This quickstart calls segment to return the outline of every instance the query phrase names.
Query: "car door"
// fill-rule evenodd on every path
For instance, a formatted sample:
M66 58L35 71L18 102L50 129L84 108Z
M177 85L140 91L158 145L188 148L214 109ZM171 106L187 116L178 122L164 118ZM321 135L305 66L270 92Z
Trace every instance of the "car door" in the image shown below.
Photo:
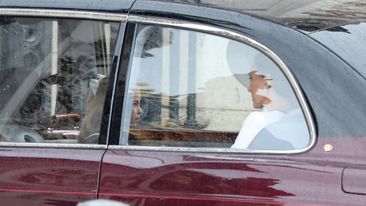
M287 156L258 154L293 154L308 150L314 143L315 139L312 119L301 92L286 66L277 59L276 55L254 40L239 34L202 24L180 21L162 18L131 15L126 31L125 44L122 56L128 57L121 62L115 101L114 114L114 130L111 134L111 144L103 158L99 191L99 198L116 200L134 205L284 205L284 200L297 202L291 198L296 195L290 191L294 185L291 179L298 175L309 175L300 161L289 160ZM298 113L291 123L283 121L287 130L279 136L264 134L269 141L264 141L257 138L275 127L278 115L285 120L292 112L259 112L254 103L254 96L250 91L254 83L250 75L258 68L267 69L259 71L266 82L271 84L267 89L276 87L278 92L284 94L293 107ZM266 124L258 123L261 127L244 126L246 119L259 120L266 116L274 120ZM253 132L257 134L252 136L252 143L238 143L239 135ZM275 99L263 87L262 96ZM295 136L297 141L293 141L285 136ZM316 175L329 174L321 172L313 171ZM308 183L314 187L315 179ZM285 176L291 177L288 183Z
M99 194L99 198L110 199L135 205L364 205L364 139L365 129L360 124L364 118L364 78L327 48L300 31L260 18L239 12L208 8L212 6L229 8L239 4L220 5L195 1L176 1L140 0L135 3L130 16L125 40L124 59L120 66L119 86L116 91L116 105L113 118L113 129L108 149L103 159ZM290 149L273 138L273 128L282 124L267 125L262 123L262 128L244 126L247 119L255 120L265 113L254 113L262 110L253 111L254 103L248 84L254 76L248 76L243 70L255 68L261 70L266 65L272 65L270 70L261 74L267 89L276 87L278 77L288 83L283 89L291 89L299 104L307 127L307 132L296 131L289 136L283 131L278 137L283 140L290 137L308 142L299 149ZM256 128L262 138L254 138L236 148L232 148L239 136L253 132L252 128ZM314 19L284 19L313 27ZM328 30L349 35L350 30L337 27ZM290 130L297 121L288 121L284 128ZM268 63L263 65L254 63L259 50L259 59ZM229 52L233 45L231 41L237 42L235 52ZM268 91L263 88L260 96L266 96ZM264 137L269 137L271 141L262 141ZM307 101L301 96L304 91ZM277 115L270 115L274 121Z
M119 30L123 34L126 15L114 13L57 10L53 11L38 9L0 9L0 46L1 65L0 84L1 91L0 128L0 197L1 205L75 205L79 202L97 198L97 191L99 172L101 160L106 148L106 139L109 122L109 113L111 106L111 97L114 81L115 66L112 62L118 60L121 47L116 45Z

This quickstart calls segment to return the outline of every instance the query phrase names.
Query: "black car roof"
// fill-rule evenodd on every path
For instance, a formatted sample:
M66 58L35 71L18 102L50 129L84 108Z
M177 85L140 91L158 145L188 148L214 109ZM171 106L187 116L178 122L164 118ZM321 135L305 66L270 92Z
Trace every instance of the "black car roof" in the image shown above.
M305 0L301 1L295 0L268 0L264 1L232 0L137 0L141 4L159 4L163 3L192 5L200 7L206 7L219 8L231 11L235 11L262 17L302 30L309 31L313 31L346 23L353 22L366 21L366 2L362 2L358 0L338 1L314 0ZM29 8L52 9L84 10L93 11L127 13L136 0L11 0L0 0L0 7L5 8ZM171 13L174 13L174 9L172 9Z
M130 9L132 5L135 0L0 0L0 8L28 8L51 9L55 9L78 10L99 11L102 12L126 12Z
M335 1L319 0L305 0L301 1L297 0L259 0L255 1L243 0L137 0L138 4L160 3L162 2L174 4L178 4L193 5L201 7L210 7L217 8L249 14L279 22L301 30L309 31L313 31L352 22L366 21L366 2L362 2L359 0ZM175 12L173 8L171 12Z

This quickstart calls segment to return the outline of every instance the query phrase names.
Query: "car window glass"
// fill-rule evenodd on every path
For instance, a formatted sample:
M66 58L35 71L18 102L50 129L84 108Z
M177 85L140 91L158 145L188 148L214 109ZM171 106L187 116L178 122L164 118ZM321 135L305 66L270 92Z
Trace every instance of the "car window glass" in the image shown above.
M74 143L85 142L89 135L98 140L98 136L105 93L105 86L108 81L115 39L119 24L110 22L82 20L33 18L1 17L0 22L0 93L2 97L0 101L0 137L2 142L35 142L58 143Z
M126 100L124 104L124 112L120 144L125 144L142 146L231 148L247 150L289 150L305 148L309 143L309 134L306 122L296 97L287 79L275 63L262 53L248 45L221 37L203 33L164 27L137 25Z

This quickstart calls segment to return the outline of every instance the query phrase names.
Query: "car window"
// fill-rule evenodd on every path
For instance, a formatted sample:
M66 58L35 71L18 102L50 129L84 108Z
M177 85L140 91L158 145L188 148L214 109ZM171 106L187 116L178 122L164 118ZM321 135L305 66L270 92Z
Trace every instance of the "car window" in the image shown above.
M296 97L288 81L277 65L259 50L240 42L209 34L173 28L144 25L137 25L132 60L130 65L127 95L124 105L122 132L120 144L140 146L175 147L196 147L229 148L247 150L289 150L302 149L309 145L309 133L305 119Z
M0 92L1 96L0 103L0 135L2 142L35 142L58 143L75 143L88 142L88 137L97 138L99 130L105 93L111 67L111 60L119 24L111 22L64 19L1 17L0 22Z

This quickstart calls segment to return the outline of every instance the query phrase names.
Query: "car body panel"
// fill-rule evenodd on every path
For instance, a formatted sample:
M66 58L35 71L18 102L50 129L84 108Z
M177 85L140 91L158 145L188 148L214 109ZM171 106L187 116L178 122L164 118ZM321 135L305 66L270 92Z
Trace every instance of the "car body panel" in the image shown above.
M305 24L308 19L304 17L291 19L276 13L266 19L258 8L260 4L250 4L252 8L234 7L235 3L227 4L222 1L188 1L182 0L166 1L136 0L130 15L165 18L174 21L184 20L193 24L198 23L232 31L247 36L269 48L287 65L300 85L311 110L317 129L316 144L306 152L295 154L257 154L226 152L218 152L210 149L192 152L183 151L179 148L169 148L150 150L144 147L118 146L121 120L117 114L121 111L123 100L123 91L117 89L112 95L113 85L125 83L118 80L110 83L103 119L101 145L93 146L60 146L50 145L43 147L36 144L24 146L19 144L0 146L0 202L5 205L74 205L78 202L96 198L117 200L135 205L313 205L364 205L366 199L363 185L356 181L365 179L366 159L366 128L362 126L365 114L366 82L352 67L307 34L304 30L311 31L350 21L365 21L362 13L354 18L338 19L331 15L327 17L335 20L323 25L324 19L317 19L317 23ZM32 0L0 2L0 8L28 8L79 10L85 11L126 13L133 4L133 0L124 1L114 0L108 2L95 0L85 1L61 1ZM121 64L120 70L112 72L126 76L132 42L123 43L123 35L127 39L133 35L132 30L125 33L121 30L119 36L115 54L114 69ZM122 45L127 51L124 56L119 56ZM302 3L310 5L315 1L307 1ZM116 104L112 109L109 103ZM290 28L283 25L290 23ZM281 5L287 5L284 0Z
M362 60L363 55L359 55L366 52L362 46L366 43L365 42L364 34L366 29L366 24L364 20L360 22L354 22L342 25L336 27L332 27L322 30L310 33L309 35L321 43L341 58L346 62L362 76L365 78L366 74L364 63L363 58Z
M364 205L365 198L361 184L355 185L355 180L362 180L366 163L364 159L364 155L366 140L362 138L342 137L344 138L324 137L319 139L316 146L310 151L303 154L291 155L263 155L208 153L196 153L153 151L133 150L121 147L113 147L105 154L99 196L103 198L112 199L131 203L131 205L167 205L171 204L180 205L192 204L199 205L331 205ZM358 167L357 171L348 169L342 173L345 167ZM353 162L349 164L349 157L352 157Z
M342 169L348 164L347 148L361 143L365 144L365 140L355 140L348 137L350 144L343 144L344 147L339 147L345 138L322 138L313 149L305 154L299 155L282 156L231 154L224 155L216 153L199 153L144 151L140 151L117 148L110 149L105 156L102 172L100 191L100 198L109 198L136 205L167 205L171 204L180 205L194 204L201 205L331 205L357 205L363 205L366 196L346 193L341 189ZM365 161L361 159L364 154L354 155L360 165L365 165ZM334 147L329 151L325 151L324 145ZM352 175L353 180L358 178Z
M95 198L97 197L97 184L99 172L100 162L105 149L101 148L83 149L44 148L20 147L16 148L8 147L2 147L0 153L0 183L0 194L1 204L8 205L50 205L50 203L59 205L76 204L77 202Z

